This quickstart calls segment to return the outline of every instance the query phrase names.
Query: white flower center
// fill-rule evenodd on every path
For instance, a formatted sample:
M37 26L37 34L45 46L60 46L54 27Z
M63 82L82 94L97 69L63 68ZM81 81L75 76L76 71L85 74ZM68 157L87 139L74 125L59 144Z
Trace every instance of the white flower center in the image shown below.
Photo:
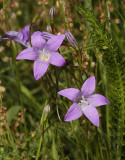
M42 50L38 50L38 60L41 61L45 62L48 61L51 55L51 53L47 50L45 48Z
M88 101L87 100L83 95L82 97L78 97L77 101L76 101L80 107L81 107L82 111L86 108L85 107L89 105Z

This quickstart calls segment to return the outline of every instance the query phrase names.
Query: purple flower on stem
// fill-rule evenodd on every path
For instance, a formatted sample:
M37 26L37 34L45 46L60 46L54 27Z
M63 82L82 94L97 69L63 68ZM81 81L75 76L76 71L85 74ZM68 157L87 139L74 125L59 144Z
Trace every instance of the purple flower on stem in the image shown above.
M75 38L70 31L67 30L65 33L65 35L67 39L71 46L77 48L78 44Z
M99 126L99 116L96 107L103 105L109 104L109 102L103 95L97 94L93 94L95 90L95 78L96 77L92 76L86 80L83 85L81 89L81 91L75 88L70 88L59 91L58 94L59 94L66 97L72 101L74 102L69 109L66 115L64 120L67 121L71 121L77 119L84 114L95 126Z
M41 32L39 31L36 32L35 31L31 37L31 42L33 47L30 47L24 50L18 55L16 59L23 59L34 60L34 65L33 69L34 73L34 76L36 80L40 79L46 72L49 66L49 63L60 67L65 65L65 60L62 56L62 55L57 52L56 52L62 43L65 37L65 35L63 34L56 36L54 36L51 38L46 42L41 35Z
M49 16L50 20L53 20L53 18L56 13L56 11L55 6L52 6L49 12Z

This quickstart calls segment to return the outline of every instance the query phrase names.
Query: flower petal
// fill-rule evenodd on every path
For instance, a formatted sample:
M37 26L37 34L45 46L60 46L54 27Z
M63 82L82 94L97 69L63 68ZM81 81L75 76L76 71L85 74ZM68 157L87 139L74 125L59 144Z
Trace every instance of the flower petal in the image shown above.
M105 105L110 103L103 95L97 94L96 94L89 96L87 99L87 100L89 103L90 104L95 107L102 106L100 105Z
M25 42L28 40L29 40L29 35L30 31L28 30L22 29L18 32L20 33L24 36L23 37L22 41Z
M39 79L44 75L48 68L49 64L50 63L39 61L38 60L34 62L34 68L33 69L34 73L34 77L37 81Z
M40 31L36 31L36 33L35 31L31 37L31 42L33 47L40 49L44 46L46 42L44 38L43 40L43 36L42 38L41 33Z
M66 114L66 115L64 119L64 121L71 121L79 118L83 113L80 107L77 103L73 103L70 107Z
M37 54L38 53L34 51L33 48L30 47L30 48L25 49L20 53L19 54L16 58L17 59L25 59L32 60L36 60L38 56Z
M37 27L37 28L39 27L35 24L31 24L33 25L26 25L24 28L24 30L28 30L26 31L30 30L30 26L32 28L33 27Z
M53 53L50 58L49 60L49 64L50 63L56 66L64 66L66 62L62 55L57 52L53 52Z
M58 49L62 43L65 37L65 34L61 34L61 35L54 36L48 40L47 45L47 46L49 49L49 50L54 52L58 50Z
M99 127L99 116L98 112L96 108L90 105L86 106L83 110L83 112L88 119L96 126Z
M18 42L22 42L23 36L20 32L14 31L9 31L5 33L5 36L10 39Z
M4 40L8 40L8 38L2 38L1 37L0 42Z
M15 37L16 38L19 33L20 32L14 31L9 31L5 33L5 37L6 35L9 39L10 36L10 38L14 38ZM20 37L23 38L23 37L24 36ZM21 36L21 35L20 34L20 36Z
M81 92L84 97L87 97L94 93L95 89L95 76L92 76L86 80L83 85L81 89Z
M21 32L23 36L23 41L25 42L30 40L30 27L36 27L38 26L33 24L31 25L26 25L23 30L22 28L19 32Z
M81 91L75 88L67 88L69 89L65 89L58 92L58 94L59 94L66 97L72 101L75 102L80 95L81 93L79 92Z

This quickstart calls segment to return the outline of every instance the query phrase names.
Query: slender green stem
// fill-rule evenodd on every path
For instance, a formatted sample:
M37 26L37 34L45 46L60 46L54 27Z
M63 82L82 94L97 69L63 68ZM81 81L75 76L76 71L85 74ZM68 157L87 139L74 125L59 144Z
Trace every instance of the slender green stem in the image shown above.
M60 157L64 160L64 153L63 148L59 134L59 131L58 134L58 138L60 145L61 153L62 157Z
M108 2L109 1L105 0L105 4L107 12L108 22L108 26L110 33L111 31L111 20L109 7Z
M79 49L82 51L95 48L95 44L91 44L86 46L85 46ZM76 49L70 49L72 50L67 50L62 53L64 55L69 54L73 52L76 52Z
M44 110L45 112L45 108L47 105L48 101L46 100L43 111L40 122L41 134L38 148L36 158L35 160L38 160L39 159L41 147L43 142L44 134L44 127L46 120L47 117L46 116Z
M66 30L67 28L66 21L66 17L64 11L64 10L60 2L60 0L58 0L60 8L61 8L63 18L65 26Z
M5 19L4 17L5 21L6 28L7 32L9 29L7 23L8 25L6 17L6 4L5 0L3 0L3 8Z
M81 27L83 28L83 26L81 22L81 18L80 17L76 11L75 6L73 0L70 0L72 7L74 8L74 12L76 16Z
M59 160L58 149L58 123L56 126L56 150L57 156L57 160Z
M55 67L55 71L56 85L56 107L57 115L60 121L62 122L61 117L60 118L59 112L57 100L57 93L59 89L58 88L58 84L60 72L58 75L57 73L57 69Z
M44 126L43 124L41 136L40 138L39 145L37 152L36 159L34 160L39 160L40 152L43 140L44 134Z

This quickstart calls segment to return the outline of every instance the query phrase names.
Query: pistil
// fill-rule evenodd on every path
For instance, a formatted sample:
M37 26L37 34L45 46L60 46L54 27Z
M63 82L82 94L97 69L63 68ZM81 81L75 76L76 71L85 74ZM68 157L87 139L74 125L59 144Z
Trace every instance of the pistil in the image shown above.
M80 97L79 96L76 102L78 103L82 110L83 111L85 107L89 105L88 101L86 100L84 96Z

